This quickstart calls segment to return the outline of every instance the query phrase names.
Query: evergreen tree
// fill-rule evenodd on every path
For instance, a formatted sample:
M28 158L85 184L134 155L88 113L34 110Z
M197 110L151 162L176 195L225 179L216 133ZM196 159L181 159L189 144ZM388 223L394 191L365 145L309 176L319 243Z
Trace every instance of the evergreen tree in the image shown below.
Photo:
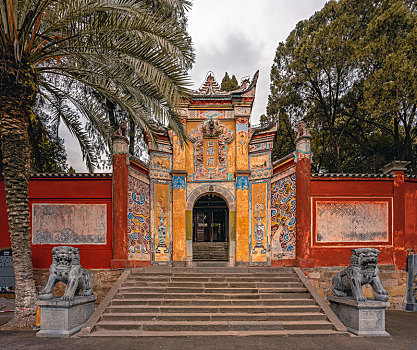
M233 75L230 81L230 90L234 90L238 88L239 86L238 82L235 75Z
M417 143L416 116L417 96L416 77L417 57L415 48L417 43L416 7L411 0L341 0L328 2L322 9L307 20L299 22L286 41L279 44L271 71L271 91L268 101L267 114L279 116L278 142L273 154L277 157L284 156L293 140L294 129L298 120L305 120L312 136L313 170L333 172L352 171L361 172L378 171L383 164L394 159L411 160L413 172L417 174L415 154Z
M230 84L230 78L227 72L225 72L225 74L222 80L221 85L221 90L226 91L228 91Z
M234 74L232 77L233 78L230 78L227 72L226 72L222 80L221 85L221 90L226 91L231 91L236 89L240 86L239 85L235 76Z

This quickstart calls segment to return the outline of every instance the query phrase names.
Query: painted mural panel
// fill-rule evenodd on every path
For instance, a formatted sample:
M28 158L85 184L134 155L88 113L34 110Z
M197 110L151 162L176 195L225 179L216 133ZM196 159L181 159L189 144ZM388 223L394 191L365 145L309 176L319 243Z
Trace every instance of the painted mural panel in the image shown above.
M249 138L248 129L248 118L236 118L236 131L237 153L237 165L238 169L248 169L248 136Z
M132 176L128 176L128 213L127 217L128 223L127 227L128 245L128 260L150 261L151 257L150 250L150 228L149 205L149 185Z
M171 242L170 215L170 184L164 183L154 183L154 204L155 202L154 211L154 237L153 241L154 259L155 263L171 263L171 248L170 250Z
M225 116L225 114L223 110L199 110L197 113L199 119L204 119L208 118L210 119L217 118L224 118Z
M251 175L251 179L260 179L264 178L271 177L272 173L271 152L267 151L269 152L257 153L250 156L250 169L252 170Z
M173 167L175 170L184 169L185 159L185 151L184 147L182 147L181 143L177 135L171 131L170 131L172 139L173 149Z
M296 229L296 184L295 173L283 178L271 185L271 260L290 259L295 259Z
M226 118L230 119L234 117L234 111L232 110L189 110L189 118L192 119L224 119Z
M265 265L269 263L268 250L268 214L268 182L262 182L251 184L251 212L252 216L251 225L250 252L250 263L253 265Z
M169 179L170 177L170 172L172 169L172 155L160 153L157 153L153 152L150 157L150 177L155 178L165 179Z
M34 203L32 206L32 244L106 244L107 222L107 204L80 204Z
M389 227L389 201L316 201L316 243L339 242L363 242L388 241Z

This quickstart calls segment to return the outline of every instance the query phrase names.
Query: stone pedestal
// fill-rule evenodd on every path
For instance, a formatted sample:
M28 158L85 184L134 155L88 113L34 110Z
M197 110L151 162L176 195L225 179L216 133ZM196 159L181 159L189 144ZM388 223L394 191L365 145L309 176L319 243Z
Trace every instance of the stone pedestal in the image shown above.
M406 310L409 311L417 312L417 254L407 255L407 282L406 305Z
M37 337L69 337L81 330L94 311L94 303L97 298L94 294L88 297L82 296L76 296L73 301L62 301L61 298L57 298L46 300L38 300L36 304L40 307L41 313L41 330L37 333Z
M390 302L375 301L377 300L356 301L352 298L346 298L331 296L326 297L330 302L330 307L346 327L348 331L360 336L390 336L385 330L385 308L390 306Z

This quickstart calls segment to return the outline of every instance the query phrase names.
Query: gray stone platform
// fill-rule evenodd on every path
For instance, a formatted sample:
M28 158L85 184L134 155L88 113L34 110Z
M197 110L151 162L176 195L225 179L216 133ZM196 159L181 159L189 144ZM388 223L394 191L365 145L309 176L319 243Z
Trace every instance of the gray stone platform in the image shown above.
M35 335L38 337L69 337L78 332L85 324L89 318L94 312L94 303L97 298L94 294L90 296L75 296L73 301L62 301L61 298L57 298L46 300L38 300L37 303L41 310L41 330Z
M409 311L417 312L417 297L416 293L417 289L417 254L407 255L407 280L406 303L406 310Z
M352 298L331 296L326 297L330 302L330 307L346 327L349 332L361 336L390 336L390 334L385 331L385 309L391 304L388 302L377 301L375 300L357 301Z

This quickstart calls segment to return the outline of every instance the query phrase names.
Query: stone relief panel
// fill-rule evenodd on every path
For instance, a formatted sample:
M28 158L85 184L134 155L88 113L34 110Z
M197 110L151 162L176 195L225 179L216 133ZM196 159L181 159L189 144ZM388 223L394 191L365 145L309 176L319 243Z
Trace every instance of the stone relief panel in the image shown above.
M251 107L235 107L235 115L238 116L250 116L251 111Z
M225 118L228 119L233 119L234 117L234 111L232 110L226 110L225 113Z
M269 243L268 239L269 227L268 213L269 209L268 202L268 182L251 183L251 224L250 247L250 265L269 265Z
M338 200L314 200L315 214L315 239L316 243L370 242L388 242L391 223L391 207L389 201L378 201L350 200L346 201Z
M197 119L198 117L198 110L188 110L188 117L191 119Z
M290 259L295 259L296 229L296 182L295 173L283 178L276 182L271 184L271 260Z
M188 136L194 144L193 150L194 162L194 173L189 176L189 181L206 179L213 180L233 180L233 174L227 173L227 152L229 143L234 139L234 132L228 128L225 124L221 123L217 120L208 119L208 120L198 124L196 128L189 131Z
M133 176L129 175L128 180L128 213L127 217L128 223L127 227L128 247L128 260L151 261L150 237L150 213L149 209L150 204L149 200L150 198L149 194L150 190L149 184L143 182Z
M67 203L63 204L51 203L33 203L32 208L32 244L74 244L78 245L83 244L106 244L107 224L107 204L71 204Z

